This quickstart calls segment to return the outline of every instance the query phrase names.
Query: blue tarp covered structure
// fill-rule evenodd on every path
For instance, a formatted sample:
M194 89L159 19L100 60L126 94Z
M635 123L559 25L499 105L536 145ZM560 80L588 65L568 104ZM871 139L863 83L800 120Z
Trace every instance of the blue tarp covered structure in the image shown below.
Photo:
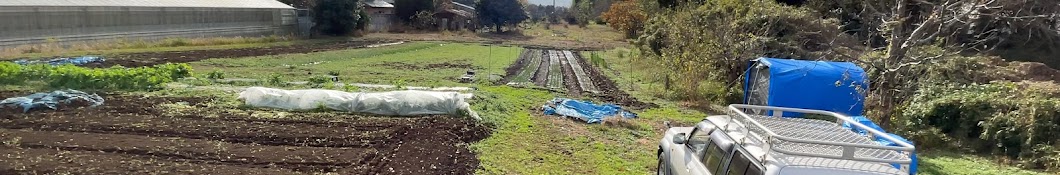
M26 60L18 60L13 62L20 65L43 64L48 64L54 66L62 65L67 64L71 64L79 66L84 65L90 63L100 62L104 62L105 60L104 58L96 56L84 56L80 57L62 58L58 58L47 60L36 60L32 61Z
M863 92L868 89L865 71L857 65L847 62L812 61L770 58L759 58L750 62L750 67L746 73L744 90L745 94L744 103L746 104L822 110L831 111L848 115L862 115L864 97ZM801 116L801 114L785 112L782 116L793 117Z
M23 108L23 112L27 112L33 109L40 108L47 108L55 110L61 105L77 104L81 105L86 104L91 107L101 105L105 102L103 98L95 94L89 94L81 91L73 90L60 90L47 93L37 93L22 97L12 97L0 101L0 107L14 106Z
M612 104L597 104L590 101L584 101L562 98L555 98L541 107L545 115L558 115L578 119L590 123L600 123L605 118L610 117L637 118L636 114L624 110L619 106Z
M750 62L750 66L745 74L744 99L744 104L821 110L830 111L847 115L857 122L879 131L887 132L863 115L863 104L868 86L867 76L863 68L849 62L814 61L770 58L758 58ZM858 134L867 135L868 131L852 127L851 123L844 122L842 126ZM912 156L913 161L910 167L910 174L916 174L918 160L914 152ZM874 141L882 145L899 146L899 144L877 137ZM913 145L911 141L895 134L887 133L889 136ZM784 112L782 117L800 117L802 113ZM761 115L773 115L771 112ZM897 168L899 164L893 164Z

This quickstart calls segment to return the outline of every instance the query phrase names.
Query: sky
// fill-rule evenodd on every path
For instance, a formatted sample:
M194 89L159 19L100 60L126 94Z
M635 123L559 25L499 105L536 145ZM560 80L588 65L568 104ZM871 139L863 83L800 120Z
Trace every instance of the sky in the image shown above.
M553 4L553 0L528 0L529 3L532 4L548 5L552 5ZM568 7L572 4L572 0L555 0L555 4L558 6Z

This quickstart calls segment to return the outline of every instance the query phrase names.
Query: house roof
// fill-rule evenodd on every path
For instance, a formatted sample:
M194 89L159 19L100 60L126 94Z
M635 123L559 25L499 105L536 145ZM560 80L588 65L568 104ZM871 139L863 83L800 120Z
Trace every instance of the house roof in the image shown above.
M454 5L464 8L472 10L476 9L475 8L471 6L456 2L452 2Z
M37 6L46 7L50 6L55 7L195 7L218 8L266 8L293 9L293 7L275 0L0 0L0 7L5 6Z
M444 10L436 13L450 13L461 16L470 18L474 17L474 15L473 13L461 10L451 9L446 9Z
M365 5L370 7L379 8L395 8L393 7L395 6L390 3L386 2L383 0L371 0L373 1L369 1L365 2Z

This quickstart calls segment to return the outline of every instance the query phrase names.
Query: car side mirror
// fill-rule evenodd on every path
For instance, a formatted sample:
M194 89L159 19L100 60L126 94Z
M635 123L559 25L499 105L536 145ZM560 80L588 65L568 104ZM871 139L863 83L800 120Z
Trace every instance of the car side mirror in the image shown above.
M687 140L686 139L686 134L684 133L680 133L675 135L674 134L672 141L676 144L685 144Z

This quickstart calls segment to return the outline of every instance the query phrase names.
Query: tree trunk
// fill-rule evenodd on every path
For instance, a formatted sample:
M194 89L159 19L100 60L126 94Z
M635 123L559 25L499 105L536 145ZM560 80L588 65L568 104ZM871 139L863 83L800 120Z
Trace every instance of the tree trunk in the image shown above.
M909 21L907 6L908 0L897 0L895 11L896 15L893 20L892 27L888 41L887 56L882 69L876 71L883 71L879 75L883 78L876 89L876 95L880 98L877 107L880 112L879 115L881 127L890 128L892 123L892 117L895 111L896 103L898 103L896 91L899 86L897 84L899 73L897 70L890 70L898 67L905 54L905 49L902 44L905 42L906 27Z
M495 31L496 33L500 33L502 32L501 25L494 25L495 27Z

